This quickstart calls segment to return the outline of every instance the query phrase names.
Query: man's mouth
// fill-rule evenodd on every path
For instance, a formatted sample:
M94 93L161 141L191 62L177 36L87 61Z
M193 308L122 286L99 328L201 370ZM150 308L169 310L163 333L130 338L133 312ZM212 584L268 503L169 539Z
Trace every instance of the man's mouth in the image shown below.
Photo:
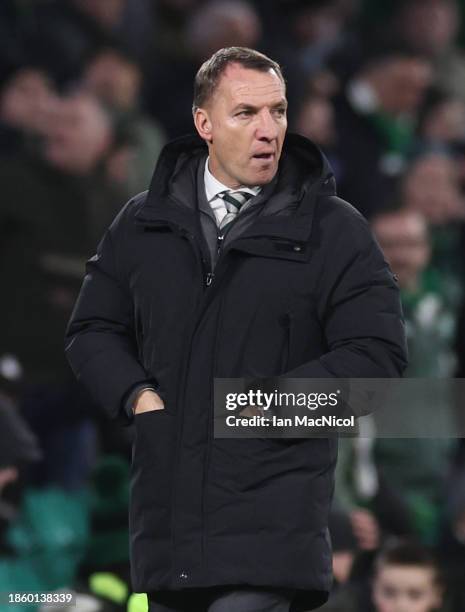
M255 159L258 159L267 161L271 161L274 157L275 154L272 152L261 152L263 153L258 153L253 155L252 157Z

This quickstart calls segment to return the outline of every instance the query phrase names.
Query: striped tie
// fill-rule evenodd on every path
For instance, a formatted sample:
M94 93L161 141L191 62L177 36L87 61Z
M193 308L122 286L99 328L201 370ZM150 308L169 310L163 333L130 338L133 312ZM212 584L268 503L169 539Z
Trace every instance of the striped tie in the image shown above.
M253 197L253 193L242 191L226 191L218 193L218 197L222 198L226 206L227 213L222 220L219 226L221 230L224 230L237 216L245 204Z

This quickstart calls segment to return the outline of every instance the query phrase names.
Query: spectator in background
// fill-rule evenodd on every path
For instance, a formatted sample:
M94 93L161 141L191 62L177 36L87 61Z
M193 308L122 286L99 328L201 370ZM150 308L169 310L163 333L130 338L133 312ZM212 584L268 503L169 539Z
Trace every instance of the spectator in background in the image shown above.
M337 157L334 153L337 141L337 136L335 124L334 109L329 98L321 93L310 93L303 101L298 111L294 128L296 132L312 140L320 147L328 158L332 166L337 181L340 174L339 161Z
M38 435L44 450L44 460L38 467L34 476L36 483L54 482L69 487L80 487L85 481L94 442L93 425L85 418L86 401L78 392L62 353L62 342L65 326L80 286L85 263L91 253L91 245L102 235L104 227L116 212L115 203L123 197L104 175L104 163L114 138L111 123L100 105L87 94L64 98L53 93L39 123L28 124L37 138L37 148L3 159L0 169L0 183L2 191L0 206L0 270L3 294L9 297L0 304L0 335L2 339L1 352L15 359L22 377L15 381L22 411L34 432Z
M463 292L462 285L463 266L462 261L461 227L465 218L465 202L462 190L461 179L456 159L444 147L443 148L423 149L411 161L402 179L400 189L400 200L407 209L418 212L423 215L431 228L432 250L432 267L443 275L443 289L454 303L458 303Z
M441 150L428 149L421 152L412 160L402 180L401 194L402 200L406 207L421 213L431 225L437 226L462 220L465 215L465 204L462 193L457 166L453 158L443 147Z
M439 612L446 609L455 612L462 608L444 608L445 590L443 574L431 549L413 541L401 539L389 539L372 559L367 560L361 572L354 566L351 576L342 583L327 603L321 608L322 612L411 612ZM338 531L335 536L338 540Z
M372 227L385 256L396 275L400 286L403 291L416 292L421 290L422 276L430 260L431 251L426 221L420 213L401 209L382 212L372 220Z
M430 268L431 244L426 221L418 212L407 209L378 214L372 221L373 230L386 257L399 281L409 352L409 363L405 374L406 378L448 378L454 376L455 368L454 342L456 305L447 292L447 284L443 284L443 278ZM399 493L406 504L414 530L425 542L432 543L437 541L441 518L444 481L450 469L452 452L455 447L455 429L452 406L448 401L437 398L433 407L426 388L424 394L417 387L409 403L403 430L408 439L380 438L375 441L374 456L378 470ZM429 424L430 438L415 438L416 424L420 420Z
M465 141L465 102L459 98L448 95L433 87L429 92L421 109L417 129L418 137L420 141L430 146L439 145L456 145L461 146Z
M393 193L396 179L404 169L406 156L414 141L416 116L432 77L430 63L425 59L404 49L387 49L378 51L364 61L357 73L348 83L343 94L335 99L337 143L336 152L340 166L339 189L342 197L352 202L368 218L388 205Z
M436 561L428 549L414 543L398 542L387 546L381 551L376 560L374 573L372 598L375 612L437 612L442 609L443 597L443 588L442 581Z
M50 0L30 2L22 2L18 0L4 0L0 17L0 32L2 40L0 44L0 80L9 66L32 66L48 73L61 91L69 90L80 76L81 70L87 57L101 47L117 43L140 58L145 55L153 30L153 9L150 0L140 0L136 3L125 0Z
M21 3L14 0L17 25L17 35L21 49L22 64L33 66L46 72L57 86L61 92L69 88L79 76L86 56L115 37L90 15L84 12L71 0ZM95 1L95 5L103 3Z
M251 3L240 0L221 0L207 3L194 12L187 26L186 36L189 46L194 52L199 61L204 61L220 48L234 46L255 48L262 34L260 20Z
M115 140L113 151L109 154L106 164L107 175L110 180L124 188L128 199L130 194L143 191L150 182L155 164L165 140L163 132L153 120L143 114L139 107L140 91L142 75L137 63L127 54L116 48L104 48L97 52L86 65L81 83L82 89L94 95L103 104L112 117L115 128Z
M104 111L94 98L84 95L76 95L68 98L58 99L47 108L47 115L46 124L40 128L44 137L43 146L43 157L51 166L66 174L79 177L86 176L96 170L101 160L112 144L113 135L111 123Z
M297 117L295 128L297 132L312 140L324 150L326 155L334 148L336 141L336 131L334 121L334 110L330 102L326 97L317 95L308 95L301 105Z
M151 0L138 0L134 2L127 0L71 0L75 8L99 26L103 32L107 33L109 40L119 41L121 46L140 60L144 57L154 30L154 21L155 3Z
M378 214L373 220L372 227L384 254L398 278L409 343L410 362L407 371L410 377L450 377L454 375L455 363L453 351L454 329L454 309L456 305L453 296L449 296L442 276L431 265L432 245L425 218L417 211L407 208Z
M393 19L394 23L394 35L414 50L424 54L430 58L434 69L434 79L437 86L449 95L460 98L465 103L465 55L456 42L460 26L460 17L457 0L405 0L399 4L399 8Z
M39 133L46 113L49 107L53 103L55 96L54 88L49 78L44 72L31 68L25 68L17 71L5 82L0 92L0 154L12 154L32 144L31 137Z

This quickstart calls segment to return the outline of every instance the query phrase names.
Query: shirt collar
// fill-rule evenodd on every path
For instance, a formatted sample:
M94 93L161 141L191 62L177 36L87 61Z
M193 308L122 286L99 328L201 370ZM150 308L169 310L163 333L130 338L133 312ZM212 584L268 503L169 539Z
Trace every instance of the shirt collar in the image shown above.
M227 190L231 191L231 190L231 189L216 179L212 174L209 169L209 158L208 156L205 165L204 178L206 195L209 203L216 198L220 192L223 192ZM255 196L262 190L260 186L251 187L241 186L238 188L233 190L232 191L236 191L241 190L250 193Z

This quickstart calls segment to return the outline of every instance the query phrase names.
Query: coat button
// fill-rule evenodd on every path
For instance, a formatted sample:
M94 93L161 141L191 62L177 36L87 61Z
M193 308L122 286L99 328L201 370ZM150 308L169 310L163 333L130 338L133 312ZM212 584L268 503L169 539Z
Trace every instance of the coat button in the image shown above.
M179 577L182 579L186 579L188 578L188 574L187 573L183 571L183 573L182 571L179 575Z

